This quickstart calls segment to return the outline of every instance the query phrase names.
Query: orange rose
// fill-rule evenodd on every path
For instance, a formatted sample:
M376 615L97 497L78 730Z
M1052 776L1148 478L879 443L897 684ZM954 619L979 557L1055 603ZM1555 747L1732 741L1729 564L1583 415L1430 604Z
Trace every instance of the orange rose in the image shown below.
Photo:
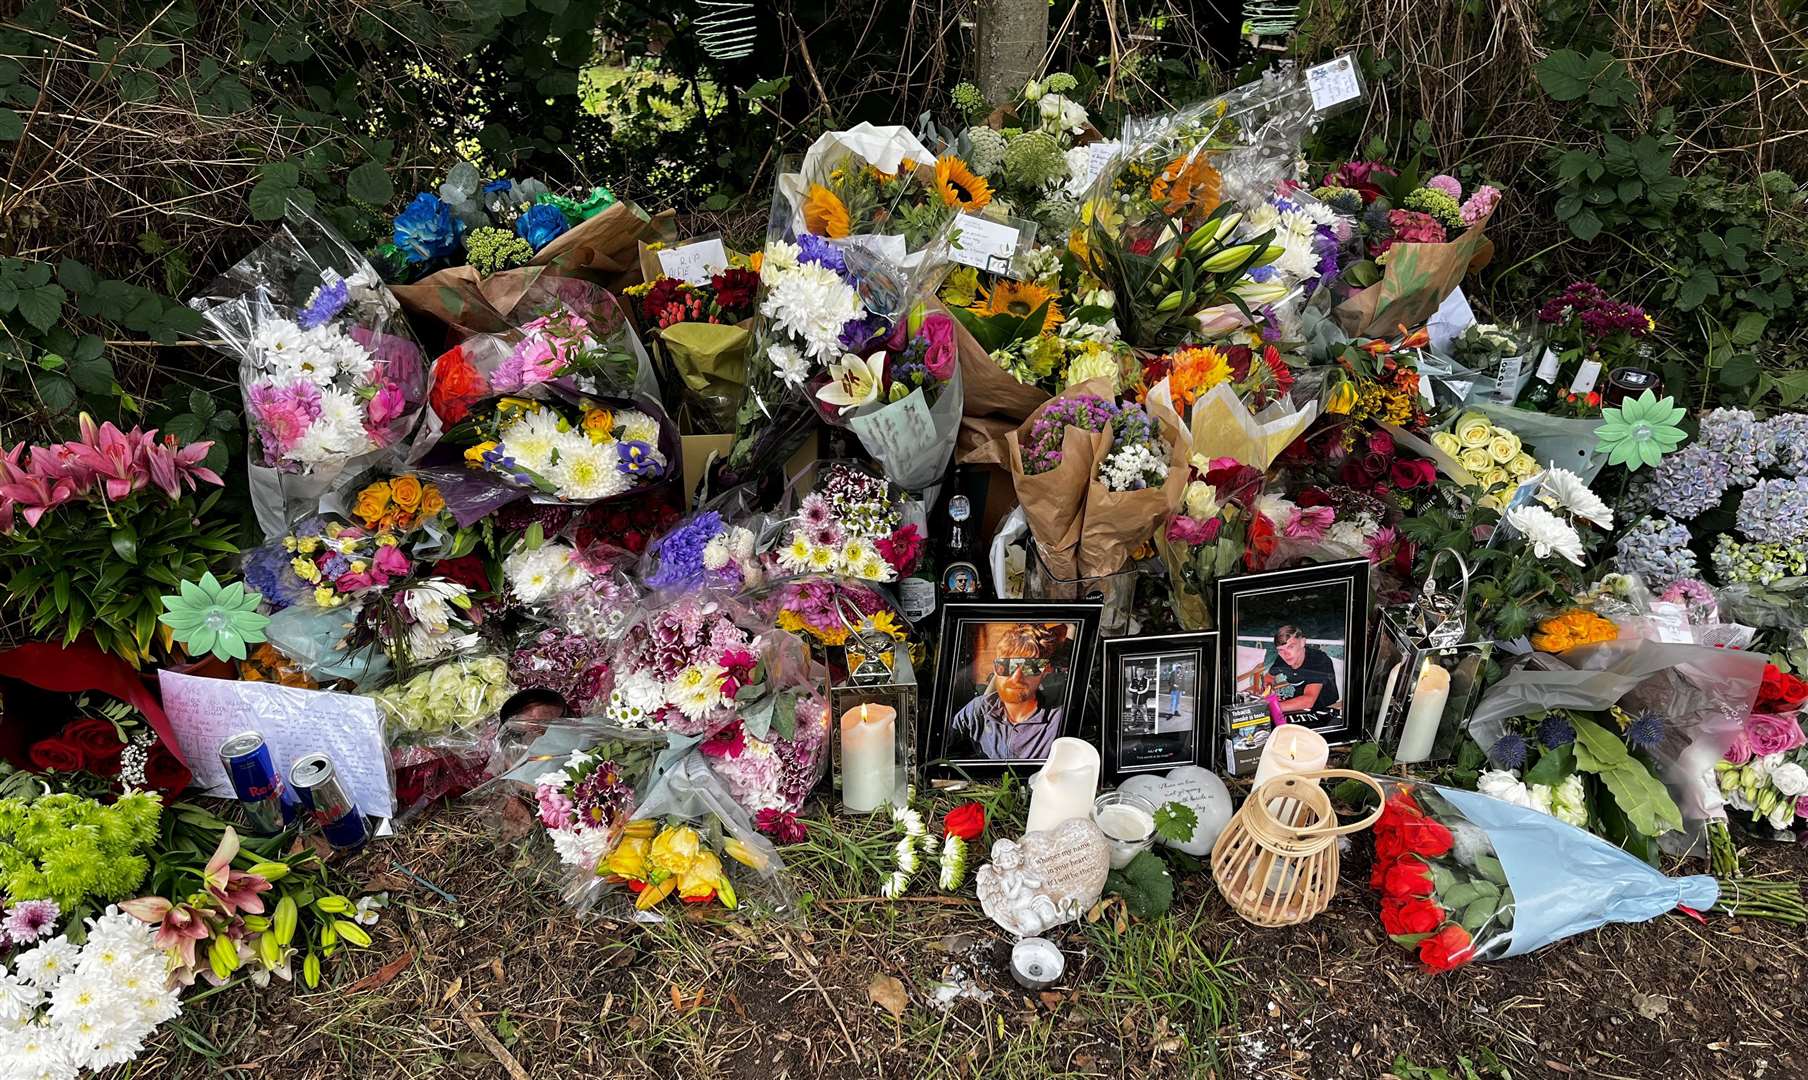
M489 388L486 380L460 347L455 347L435 360L429 400L432 407L446 425L456 424L467 416L471 406L488 394Z
M359 492L355 500L354 513L364 524L367 528L374 528L383 518L391 500L391 487L387 482L379 481L368 486Z
M420 508L422 520L436 518L446 507L445 502L436 485L426 484L423 491Z
M412 513L420 508L423 495L423 486L418 477L411 475L395 477L390 482L390 494L397 506L405 512Z

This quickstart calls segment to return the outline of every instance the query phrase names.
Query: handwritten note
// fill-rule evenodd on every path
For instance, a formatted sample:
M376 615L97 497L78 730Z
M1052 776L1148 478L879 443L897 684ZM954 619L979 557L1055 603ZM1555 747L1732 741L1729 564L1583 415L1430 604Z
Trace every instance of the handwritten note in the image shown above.
M1359 99L1363 93L1361 83L1352 58L1348 53L1308 69L1306 75L1315 110L1322 112L1342 104Z
M218 754L221 743L240 732L255 731L263 736L278 770L286 777L292 762L308 753L325 752L331 759L340 782L365 814L386 818L396 813L380 714L375 700L350 694L310 690L265 683L210 679L162 671L158 672L164 708L197 784L212 796L231 798L235 796Z
M666 276L682 280L693 285L700 285L708 282L711 276L726 269L728 265L728 256L722 240L717 237L670 248L661 248L656 251L661 270Z
M1084 175L1075 179L1080 182L1089 185L1093 182L1109 160L1121 149L1121 143L1117 141L1099 141L1086 145L1087 154Z
M1014 257L1019 247L1022 234L1020 229L1012 225L962 213L956 216L956 240L950 252L951 261L997 274L1009 274Z

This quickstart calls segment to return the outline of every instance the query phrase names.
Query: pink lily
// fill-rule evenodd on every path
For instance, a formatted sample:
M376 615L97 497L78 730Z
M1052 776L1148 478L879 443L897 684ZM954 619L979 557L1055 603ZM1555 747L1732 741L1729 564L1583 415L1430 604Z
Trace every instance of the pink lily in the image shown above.
M149 442L145 454L151 480L173 500L179 498L184 482L191 491L197 488L197 479L223 486L223 480L212 470L200 464L212 447L212 441L200 441L179 448L174 435L165 435L161 442Z
M84 413L80 418L82 437L74 449L78 460L92 471L104 485L108 499L118 500L145 486L149 476L144 464L146 437L139 428L124 433L109 421L96 428L91 417Z
M233 828L227 827L216 850L202 871L202 881L207 893L217 901L227 915L236 913L263 914L264 905L259 894L268 891L273 885L263 877L231 869L231 862L240 849L239 837Z
M27 447L23 441L10 450L0 454L0 534L11 534L14 526L14 499L5 491L8 485L23 480L26 474L19 464Z
M34 470L21 473L9 465L7 472L8 479L0 485L0 499L9 505L5 515L10 518L12 508L16 507L25 520L28 527L35 527L45 513L75 496L74 486L68 480L44 475Z
M196 964L196 944L211 936L212 930L203 912L187 902L175 903L158 895L121 902L120 909L143 922L158 926L153 943L160 949L174 954L181 959L183 968L191 972Z
M62 479L68 481L75 495L85 494L94 482L94 471L83 463L78 453L81 444L75 441L35 447L30 450L30 471L48 478Z

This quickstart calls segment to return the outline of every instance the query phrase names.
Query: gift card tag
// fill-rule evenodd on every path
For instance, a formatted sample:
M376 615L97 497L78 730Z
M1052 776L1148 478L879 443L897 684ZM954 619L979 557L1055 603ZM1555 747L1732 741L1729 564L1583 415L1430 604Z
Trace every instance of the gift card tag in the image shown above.
M1649 606L1651 620L1660 640L1667 643L1694 644L1695 638L1686 613L1682 605L1672 602L1654 601Z
M728 256L721 238L711 238L672 248L661 248L655 252L664 275L695 285L706 284L713 275L727 269Z
M951 261L995 274L1009 275L1016 253L1023 242L1023 230L1013 225L963 213L956 216L956 230L955 242L950 251Z
M1306 75L1315 111L1322 112L1361 98L1363 94L1362 84L1351 55L1345 54L1325 63L1309 68Z

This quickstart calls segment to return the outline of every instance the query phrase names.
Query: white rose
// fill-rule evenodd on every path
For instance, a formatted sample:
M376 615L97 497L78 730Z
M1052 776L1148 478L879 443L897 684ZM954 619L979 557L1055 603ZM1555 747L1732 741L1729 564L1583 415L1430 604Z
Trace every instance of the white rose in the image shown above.
M1481 773L1477 782L1477 789L1481 794L1504 801L1517 806L1532 808L1531 794L1516 772L1507 770L1488 770Z
M1785 762L1772 769L1769 782L1782 794L1792 799L1808 793L1808 769L1793 762Z
M1779 803L1768 817L1768 821L1772 828L1778 830L1785 830L1790 826L1795 816L1795 803L1790 800L1784 800Z

